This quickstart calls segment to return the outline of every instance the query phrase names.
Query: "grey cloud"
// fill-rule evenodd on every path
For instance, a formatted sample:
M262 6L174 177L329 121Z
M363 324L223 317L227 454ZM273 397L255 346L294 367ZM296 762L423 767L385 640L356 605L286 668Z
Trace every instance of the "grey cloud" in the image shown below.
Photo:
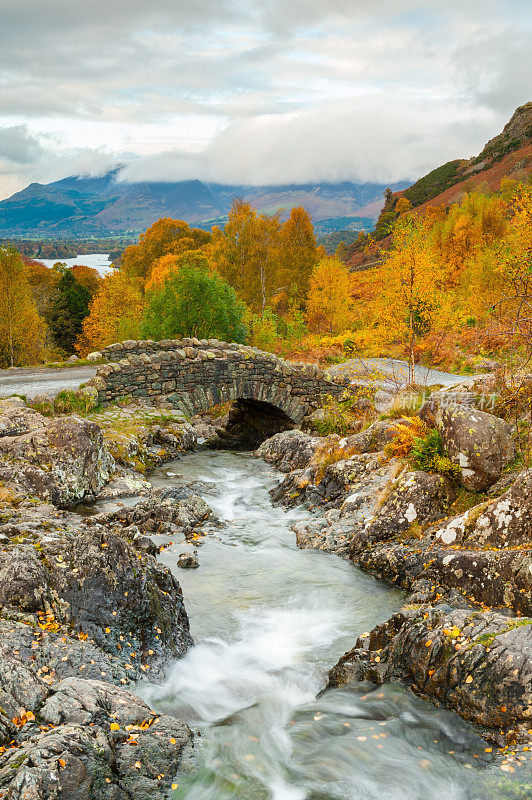
M311 180L353 177L387 180L415 176L446 159L477 152L485 140L496 133L514 107L528 99L530 0L372 0L171 0L22 0L0 0L0 114L18 129L18 153L27 161L4 160L2 170L13 172L12 181L52 179L75 169L78 158L89 171L120 155L98 150L98 146L136 148L133 141L107 142L105 123L93 154L66 149L60 139L43 144L35 132L87 123L97 137L96 123L118 122L126 128L149 124L163 126L185 114L205 117L209 132L222 123L225 127L206 148L195 154L176 151L134 161L125 171L126 176L160 177L165 175L263 183L278 180ZM152 147L168 147L168 130ZM176 141L183 140L176 125Z
M471 36L457 48L455 55L456 72L463 76L466 88L475 100L482 102L503 113L508 114L517 106L530 99L530 85L532 42L532 29L523 26L518 30L506 28L493 34L482 30Z
M16 165L34 164L43 152L42 148L39 142L28 130L26 126L22 125L0 128L0 159L5 162L10 162Z

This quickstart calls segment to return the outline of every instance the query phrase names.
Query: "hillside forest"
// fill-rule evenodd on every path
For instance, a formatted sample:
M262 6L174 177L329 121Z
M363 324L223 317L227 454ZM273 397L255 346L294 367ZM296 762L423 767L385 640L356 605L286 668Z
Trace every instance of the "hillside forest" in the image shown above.
M138 244L128 246L111 274L102 279L95 270L81 266L69 269L59 263L52 270L9 247L0 248L0 367L16 366L63 359L74 353L83 356L118 340L144 338L159 339L193 337L245 342L291 359L329 363L356 356L390 356L471 373L485 359L505 360L532 352L532 187L529 181L519 182L506 178L498 191L476 188L449 207L429 205L413 210L407 197L400 198L386 218L391 241L385 250L371 234L359 233L358 248L374 255L369 268L353 270L348 266L346 246L341 242L333 256L317 245L311 220L304 208L294 208L284 224L280 214L263 215L241 200L234 202L225 227L206 232L179 220L161 218L140 236Z

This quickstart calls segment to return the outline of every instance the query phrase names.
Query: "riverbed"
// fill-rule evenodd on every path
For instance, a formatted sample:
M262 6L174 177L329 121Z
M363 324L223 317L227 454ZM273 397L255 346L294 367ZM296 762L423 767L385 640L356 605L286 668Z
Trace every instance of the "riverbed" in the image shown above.
M170 795L188 800L352 800L485 800L484 779L489 776L485 743L472 728L455 715L417 699L396 684L377 687L366 684L324 691L328 671L359 635L400 609L405 597L339 558L319 551L297 549L290 525L310 512L272 507L268 492L279 478L271 467L250 454L204 451L163 466L152 477L153 484L168 487L194 483L221 522L209 525L209 534L191 545L160 536L154 538L165 547L159 558L173 571L182 586L195 644L186 657L173 665L164 684L144 684L139 692L158 710L178 716L198 732L196 766L178 777L178 787ZM176 567L178 554L197 546L200 569L183 570Z

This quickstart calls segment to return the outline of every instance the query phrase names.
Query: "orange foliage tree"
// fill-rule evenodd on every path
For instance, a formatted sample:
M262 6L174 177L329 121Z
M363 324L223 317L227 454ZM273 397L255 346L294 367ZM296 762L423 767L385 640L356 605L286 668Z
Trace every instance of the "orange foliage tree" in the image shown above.
M205 253L201 250L193 249L195 250L185 250L178 255L174 254L169 254L162 257L155 262L151 270L145 286L146 292L161 288L164 284L166 280L172 273L176 273L183 266L195 267L207 271L212 267L211 263Z
M111 274L102 280L98 292L91 302L89 314L84 320L82 331L77 343L76 348L80 354L86 354L92 350L98 350L107 345L121 340L138 338L144 305L141 281L125 274L122 270Z
M200 229L192 228L184 221L167 218L161 218L142 234L137 245L130 245L124 252L121 262L121 267L125 273L133 277L147 278L154 264L162 257L169 254L178 254L184 250L197 249L208 243L212 237L209 233Z
M79 283L87 289L93 297L97 292L102 278L96 269L83 265L73 265L70 269L76 280Z

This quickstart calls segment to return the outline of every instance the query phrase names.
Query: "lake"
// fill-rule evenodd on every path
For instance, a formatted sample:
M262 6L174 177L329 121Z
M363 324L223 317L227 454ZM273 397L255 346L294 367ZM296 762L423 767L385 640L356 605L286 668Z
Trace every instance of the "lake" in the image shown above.
M76 265L84 265L96 269L100 275L104 275L109 274L112 270L111 263L108 259L108 253L94 253L90 254L83 254L72 258L36 259L51 269L58 262L64 263L69 267Z

